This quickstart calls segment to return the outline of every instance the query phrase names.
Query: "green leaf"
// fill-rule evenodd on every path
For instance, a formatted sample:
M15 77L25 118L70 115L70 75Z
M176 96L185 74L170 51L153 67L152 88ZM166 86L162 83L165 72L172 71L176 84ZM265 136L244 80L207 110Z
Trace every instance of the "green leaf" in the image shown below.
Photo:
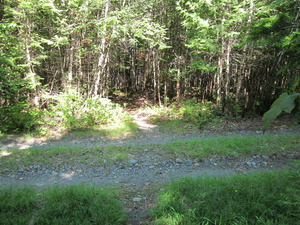
M270 123L276 119L280 114L283 110L284 111L288 113L291 113L295 106L295 101L298 96L300 96L300 93L293 93L289 94L285 92L286 93L281 94L278 99L276 99L269 110L264 114L262 119L263 121L263 131L265 132L268 127L269 127Z

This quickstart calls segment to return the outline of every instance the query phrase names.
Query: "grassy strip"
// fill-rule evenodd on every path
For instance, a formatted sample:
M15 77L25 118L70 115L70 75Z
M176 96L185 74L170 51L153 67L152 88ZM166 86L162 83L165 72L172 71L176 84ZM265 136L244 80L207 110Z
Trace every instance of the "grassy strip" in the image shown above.
M116 224L126 224L127 219L122 207L113 194L109 191L98 188L94 186L71 186L69 187L57 187L39 192L31 187L9 188L0 188L0 224L12 224L16 225L33 224L76 224L80 225L95 224L101 224L105 225Z
M195 224L199 225L220 224L252 225L267 224L299 224L300 218L300 170L288 171L261 173L246 175L236 175L224 178L210 177L186 178L172 182L166 188L166 190L159 195L158 200L152 212L152 216L154 224L175 225L190 225Z
M126 147L114 146L109 146L93 148L71 147L61 146L57 146L57 147L46 149L31 148L23 150L1 151L0 158L0 172L12 171L17 169L24 168L30 169L32 167L36 165L53 165L57 168L63 167L67 165L73 165L84 164L88 166L110 164L118 161L122 161L128 158L128 153Z
M295 135L283 135L273 136L269 135L259 136L235 136L219 137L208 139L197 139L186 141L180 141L164 144L151 145L121 146L106 146L91 148L67 147L59 146L54 148L46 149L31 148L24 150L0 151L0 172L11 171L21 168L25 168L29 169L35 165L54 165L58 168L68 165L73 165L84 164L88 166L104 165L126 160L130 157L130 152L134 151L138 154L144 154L143 150L146 148L151 152L158 152L166 157L183 157L199 159L208 157L225 156L234 156L260 154L269 154L281 152L292 153L297 152L299 148L300 133Z
M295 135L281 135L275 136L271 135L257 136L233 136L219 137L207 139L197 139L186 141L181 141L164 144L162 148L162 151L176 154L180 154L190 158L197 158L199 159L208 157L221 156L238 156L242 155L265 154L271 154L277 152L294 152L299 149L300 139L300 134Z

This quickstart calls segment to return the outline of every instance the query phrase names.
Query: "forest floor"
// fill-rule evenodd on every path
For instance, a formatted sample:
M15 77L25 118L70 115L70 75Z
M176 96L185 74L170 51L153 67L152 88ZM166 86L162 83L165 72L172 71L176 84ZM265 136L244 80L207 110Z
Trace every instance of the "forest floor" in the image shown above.
M251 155L240 157L229 157L209 158L198 160L175 155L171 157L160 153L159 144L195 139L207 139L219 137L229 137L235 135L263 135L261 118L243 119L228 119L212 124L201 130L194 126L187 124L178 126L174 125L158 125L149 120L150 113L140 108L131 112L138 127L134 134L117 137L102 136L97 133L91 133L87 135L70 133L61 135L57 134L50 138L27 138L15 136L6 136L0 139L0 150L36 148L45 149L60 146L89 149L99 146L126 146L134 148L126 162L121 161L106 165L90 166L88 160L83 162L79 165L67 165L61 166L51 165L47 166L33 165L26 167L21 167L14 171L0 172L0 186L11 186L30 185L40 189L51 187L56 185L65 186L81 184L96 185L121 190L120 198L130 218L129 224L147 224L147 214L153 205L157 193L163 189L163 184L177 178L208 175L222 176L239 173L246 173L269 170L291 168L290 162L295 159L299 159L299 155L278 154L272 155ZM266 134L282 135L287 134L299 134L300 129L291 127L295 122L295 118L288 116L276 120Z

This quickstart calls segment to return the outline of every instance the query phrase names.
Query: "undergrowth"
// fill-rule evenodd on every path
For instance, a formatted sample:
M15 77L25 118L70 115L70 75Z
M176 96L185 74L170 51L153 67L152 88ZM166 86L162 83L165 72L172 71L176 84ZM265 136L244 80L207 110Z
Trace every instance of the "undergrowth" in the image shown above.
M74 92L51 95L47 94L42 97L42 101L44 102L43 107L38 108L25 102L21 102L14 106L4 107L0 108L0 133L23 133L34 132L40 134L45 135L52 129L59 130L57 129L73 130L92 127L95 126L102 126L108 124L122 124L133 120L129 113L125 112L119 104L112 103L108 98L86 98L79 95Z
M92 127L98 125L113 124L127 122L132 120L131 116L126 112L124 112L122 107L118 104L112 103L110 99L104 98L88 98L86 99L81 96L74 94L61 94L63 95L47 96L45 97L52 101L47 110L43 112L43 121L44 125L54 126L63 125L66 129L71 130Z
M156 113L151 117L155 122L176 121L188 122L192 123L197 124L200 129L209 122L211 122L217 119L219 112L217 108L210 102L203 103L199 103L194 99L190 99L180 102L182 103L175 102L168 106L148 106Z

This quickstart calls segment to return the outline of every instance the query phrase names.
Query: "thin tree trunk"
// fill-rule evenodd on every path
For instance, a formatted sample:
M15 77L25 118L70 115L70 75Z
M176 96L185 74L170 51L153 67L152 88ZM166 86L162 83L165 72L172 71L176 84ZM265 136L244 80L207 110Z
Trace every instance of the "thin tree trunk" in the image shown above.
M100 50L101 51L100 54L98 61L96 77L94 88L94 97L98 96L98 94L100 87L101 76L103 75L105 63L107 60L105 56L105 55L106 38L102 37L101 41ZM105 12L104 16L105 18L109 15L108 14L109 9L110 1L107 1L106 4L105 8ZM106 31L106 26L104 29L104 34ZM101 94L100 92L100 96L101 98Z
M153 87L154 91L153 92L154 104L156 104L157 100L157 83L156 81L157 77L156 79L157 74L155 62L155 59L156 55L154 51L153 52Z
M180 96L181 98L180 93L180 77L181 75L180 66L177 70L177 74L176 89L176 101L180 101Z

